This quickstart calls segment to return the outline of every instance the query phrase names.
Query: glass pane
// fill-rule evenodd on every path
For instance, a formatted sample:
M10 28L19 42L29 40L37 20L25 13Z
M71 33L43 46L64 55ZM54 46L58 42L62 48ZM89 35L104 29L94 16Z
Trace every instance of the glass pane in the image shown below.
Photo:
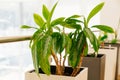
M10 2L9 3L5 2L0 2L0 36L15 35L19 34L19 31L15 31L17 30L19 25L20 25L20 7L18 3L14 3Z
M21 42L17 42L11 43L0 44L0 80L24 80L24 75L26 70L33 69L32 63L32 59L31 54L29 47L29 41L25 41Z

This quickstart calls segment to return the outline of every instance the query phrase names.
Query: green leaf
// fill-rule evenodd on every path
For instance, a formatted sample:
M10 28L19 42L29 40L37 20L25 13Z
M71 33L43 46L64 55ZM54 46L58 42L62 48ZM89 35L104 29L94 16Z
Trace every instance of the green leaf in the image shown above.
M61 31L60 28L61 27L55 26L54 29L58 30L60 32Z
M62 27L63 26L67 28L74 29L82 29L80 24L76 24L70 23L71 24L66 23L62 23Z
M85 57L86 56L88 55L88 44L86 40L86 42L85 47L83 51Z
M52 33L51 37L52 35L52 49L53 49L56 54L60 48L60 44L58 43L61 36L60 33L56 32Z
M31 51L32 53L33 64L35 69L35 71L38 75L39 73L39 60L38 56L39 54L37 52L37 47L35 43L32 45Z
M96 28L108 33L114 33L114 32L113 28L110 27L106 25L95 25L91 27Z
M74 18L78 18L82 16L79 15L73 15L69 17L66 19Z
M104 2L101 3L97 5L97 6L93 8L91 12L89 14L87 19L87 23L89 23L90 19L95 15L103 8L104 4Z
M75 46L72 45L71 51L68 57L68 59L70 66L72 66L74 69L76 66L77 58L78 54L77 56L77 51L75 47Z
M58 18L54 20L51 22L51 26L54 26L62 23L65 18L66 17L61 17L59 18Z
M110 42L113 44L117 43L117 39L114 39Z
M62 53L66 45L66 35L67 34L63 33L61 35L60 45L61 43L60 48L60 53Z
M77 49L79 54L83 53L82 52L82 50L86 41L86 40L85 36L83 32L81 32L78 34L77 41Z
M32 28L37 29L37 28L25 25L23 25L20 27L24 29L28 29Z
M54 32L52 35L53 42L52 46L53 45L54 52L58 53L62 53L62 52L64 49L66 45L66 40L65 36L67 36L63 33L61 34L57 32Z
M103 41L108 38L108 35L106 34L104 35L101 37L100 36L100 41Z
M61 38L61 34L58 32L54 32L52 35L52 47L55 53L56 53L60 52L60 48L61 42L60 44Z
M88 24L85 17L83 18L84 20L84 27L86 27L87 29L88 25Z
M81 55L85 56L83 55L86 54L87 50L86 45L87 44L86 37L83 32L83 31L79 33L77 39L77 46L76 44L78 53L77 58L76 67L79 63L81 58ZM85 53L84 54L84 52L85 52Z
M42 12L43 15L46 20L47 21L50 14L50 13L48 9L45 5L43 5Z
M32 43L32 41L36 42L38 40L42 38L43 38L44 34L43 33L39 28L33 35L31 39L30 46Z
M66 54L70 53L71 49L72 41L68 35L65 36L66 43L65 47L66 51Z
M74 23L75 24L79 22L83 22L77 19L73 19L69 18L71 19L66 19L65 22L69 24Z
M93 47L96 53L97 52L98 52L99 47L99 43L96 37L92 31L88 28L84 28L84 33L88 38L93 46Z
M41 16L37 14L34 14L34 20L37 25L42 28L45 23Z
M50 71L51 73L50 68L49 58L51 54L51 48L52 40L51 36L46 36L48 35L44 36L41 40L40 39L37 45L39 56L40 54L39 59L40 59L39 62L40 66L42 70L45 74L50 75Z
M79 64L82 53L83 54L86 54L87 50L87 47L85 50L86 43L87 45L86 38L83 32L81 32L77 34L79 35L73 38L72 39L72 44L69 56L69 61L70 65L74 68ZM75 39L74 40L74 38L75 38ZM85 52L86 53L84 53L84 52Z
M22 24L21 28L26 28L24 29L28 28L26 29L31 28L31 26L23 25Z
M40 58L39 58L38 45L37 47L39 40L41 40L43 37L42 33L38 30L34 33L34 34L30 42L31 49L33 62L34 67L37 74L39 74L39 64Z
M53 6L53 7L51 11L50 12L49 16L47 20L47 27L50 27L50 25L53 14L58 2Z
M46 35L42 35L44 34L40 31L38 29L34 34L32 38L31 46L33 61L35 70L38 75L39 71L39 66L42 70L42 71L48 75L50 75L51 70L50 72L49 56L51 55L51 48L52 40L51 36Z

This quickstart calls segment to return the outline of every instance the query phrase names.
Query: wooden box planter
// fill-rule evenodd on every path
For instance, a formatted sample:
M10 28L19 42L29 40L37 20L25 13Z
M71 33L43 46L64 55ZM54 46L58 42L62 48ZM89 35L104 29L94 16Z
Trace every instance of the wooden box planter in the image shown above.
M116 67L117 59L117 48L113 47L107 47L103 48L100 48L99 51L100 54L105 54L106 55L105 64L105 75L104 80L115 80ZM93 49L90 49L89 52L93 52Z
M104 72L105 66L105 55L103 54L99 54L98 57L91 57L87 56L89 57L84 57L83 59L82 66L84 67L88 67L88 80L104 80L104 74L105 70Z
M78 73L79 74L74 77L69 76L69 74L67 74L72 72L72 68L70 67L66 67L65 70L66 76L55 75L55 69L56 67L55 66L51 66L51 69L52 73L51 71L52 74L48 76L49 75L44 74L40 69L40 77L38 77L34 70L33 70L26 72L25 76L25 80L87 80L88 75L87 77L88 73L88 68L81 68L80 72Z

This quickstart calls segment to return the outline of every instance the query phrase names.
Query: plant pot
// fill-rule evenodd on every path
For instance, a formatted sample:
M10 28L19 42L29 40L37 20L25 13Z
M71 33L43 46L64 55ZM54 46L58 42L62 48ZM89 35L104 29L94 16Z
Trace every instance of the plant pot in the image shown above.
M113 44L108 42L105 43L105 46L109 47L109 46L117 48L117 56L116 69L115 80L119 80L118 77L120 74L120 42L118 40L118 42Z
M103 54L98 54L98 57L91 57L87 56L89 57L84 57L83 59L82 66L84 67L88 67L88 80L104 80L104 74L105 70L104 72L105 66L105 55Z
M117 48L113 47L103 47L105 48L100 48L99 51L100 54L105 54L106 55L105 64L105 73L104 80L115 80L116 67L117 59ZM93 50L94 49L90 49L89 52L92 52Z
M26 72L25 76L25 80L87 80L88 69L86 68L81 68L80 72L74 77L70 76L69 75L68 73L71 73L73 69L70 67L65 67L65 73L66 73L68 74L65 76L55 75L56 67L55 66L51 66L51 75L47 76L49 75L44 74L41 70L40 68L40 77L38 77L34 70L33 70Z

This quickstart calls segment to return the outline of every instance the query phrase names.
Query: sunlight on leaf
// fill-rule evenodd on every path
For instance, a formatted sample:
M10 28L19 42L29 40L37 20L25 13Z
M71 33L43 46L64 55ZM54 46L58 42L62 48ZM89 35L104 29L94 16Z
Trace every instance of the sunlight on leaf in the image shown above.
M97 6L93 8L91 12L89 14L87 19L87 23L89 23L90 19L95 15L103 8L104 4L104 2L101 3L97 5Z

